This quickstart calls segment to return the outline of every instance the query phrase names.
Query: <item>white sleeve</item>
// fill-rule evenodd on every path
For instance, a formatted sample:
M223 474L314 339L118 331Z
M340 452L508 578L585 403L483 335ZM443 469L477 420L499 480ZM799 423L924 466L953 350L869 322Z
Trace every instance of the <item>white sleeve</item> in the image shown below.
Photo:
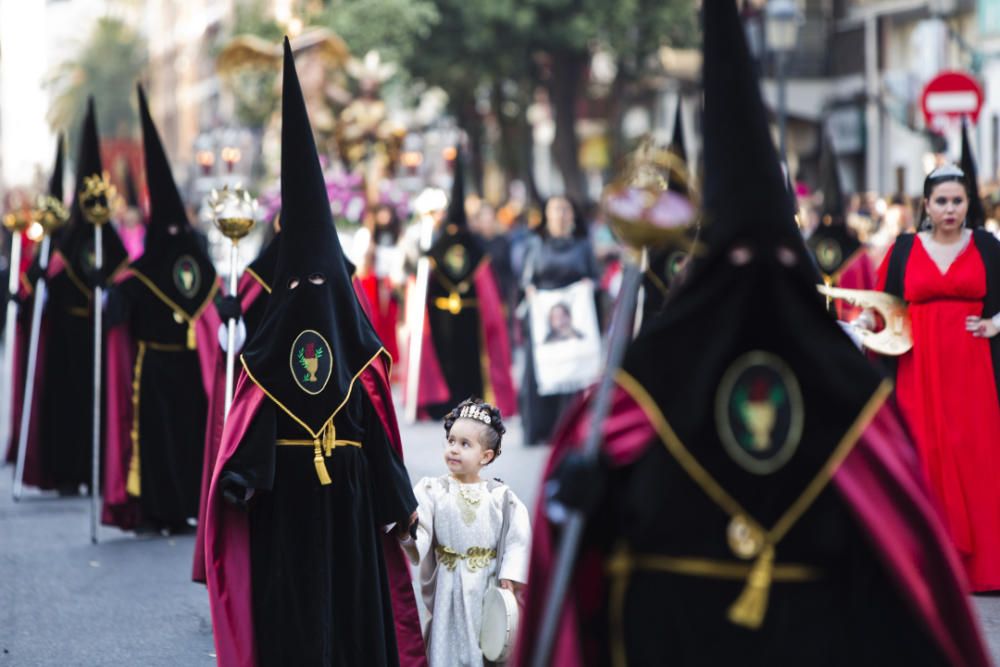
M993 323L996 327L1000 328L1000 312L999 312L991 318L991 319Z
M418 503L417 509L418 521L416 532L416 539L407 538L400 543L412 564L417 565L425 558L430 551L433 540L434 497L432 491L434 483L434 479L424 477L414 486L413 491Z
M529 515L525 505L510 491L507 495L512 506L506 542L503 549L503 560L500 565L499 580L507 579L519 583L526 583L530 552L531 532Z

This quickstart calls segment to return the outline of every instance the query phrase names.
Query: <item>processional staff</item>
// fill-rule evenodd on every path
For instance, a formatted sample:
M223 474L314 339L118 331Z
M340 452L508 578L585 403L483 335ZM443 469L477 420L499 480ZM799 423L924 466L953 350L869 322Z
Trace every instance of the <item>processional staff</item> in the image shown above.
M19 309L18 297L22 246L22 234L32 222L30 212L15 210L3 216L2 225L11 233L11 242L9 260L8 298L4 342L4 369L6 373L6 386L3 395L8 405L7 420L4 432L12 435L15 416L13 414L13 399L16 383L14 364L16 344L17 320Z
M222 191L212 190L209 203L213 211L215 225L223 235L231 241L230 255L229 292L230 296L237 297L238 286L240 276L238 272L239 252L239 241L248 235L255 223L257 203L247 191L238 186L231 190L226 185ZM227 324L226 375L224 416L228 416L232 404L234 391L235 355L237 318L229 318Z
M100 175L94 174L85 178L83 189L78 193L83 214L86 221L94 226L94 266L96 277L92 301L94 341L93 354L93 399L91 495L91 542L96 544L98 540L98 528L100 512L100 450L102 426L102 383L103 305L104 289L102 285L103 275L103 227L110 220L112 208L117 199L117 190L110 182L109 173L105 172Z

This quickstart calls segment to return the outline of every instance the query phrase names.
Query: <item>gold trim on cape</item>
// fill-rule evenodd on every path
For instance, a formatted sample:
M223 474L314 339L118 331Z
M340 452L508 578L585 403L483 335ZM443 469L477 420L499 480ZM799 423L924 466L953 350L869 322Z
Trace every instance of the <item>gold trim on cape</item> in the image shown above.
M271 286L266 283L252 268L248 267L244 269L245 273L249 274L255 281L259 283L262 288L269 294L272 292Z
M159 289L151 279L133 267L128 268L130 274L139 280L158 298L169 308L173 311L175 317L187 322L188 328L187 349L192 350L197 349L196 322L212 302L219 289L219 280L214 280L210 289L200 306L190 315L175 302Z
M132 444L132 449L127 477L126 490L129 495L135 497L141 497L140 441L140 401L142 370L147 345L145 341L139 341L136 360L133 371L132 394L132 427L130 431L130 436Z
M687 474L718 507L731 517L730 527L738 524L747 527L760 541L759 547L750 553L740 553L741 558L756 558L748 574L746 588L729 610L729 621L753 630L759 628L766 612L768 595L775 571L775 547L813 503L832 478L839 466L849 454L865 429L892 391L892 381L884 380L879 384L826 461L800 495L770 529L766 528L718 483L681 441L650 394L635 378L623 370L619 370L615 382L636 402L656 431L668 451Z

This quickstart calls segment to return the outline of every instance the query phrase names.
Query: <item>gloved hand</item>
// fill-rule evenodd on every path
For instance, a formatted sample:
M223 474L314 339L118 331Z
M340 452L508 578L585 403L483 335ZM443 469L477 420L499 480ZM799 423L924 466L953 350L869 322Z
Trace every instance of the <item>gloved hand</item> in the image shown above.
M235 329L234 344L234 354L239 353L245 343L247 335L244 322L241 317L237 322ZM228 325L225 321L219 326L218 335L219 345L223 352L228 352Z
M224 323L231 319L238 319L243 315L240 302L238 298L234 296L225 296L216 299L215 305L220 318Z
M98 287L103 287L106 280L105 271L96 267L90 267L85 269L82 278L87 286L92 290Z
M32 286L36 285L39 279L44 276L45 272L37 261L31 264L25 274L26 279Z
M544 491L547 502L546 509L550 519L556 523L562 523L567 517L567 510L574 510L589 514L597 507L604 495L607 471L602 457L586 457L578 452L569 452L556 468L553 474L545 483Z
M253 489L249 487L249 482L242 476L237 473L230 471L224 471L220 477L219 484L224 500L231 505L239 509L247 509L249 500L253 494Z

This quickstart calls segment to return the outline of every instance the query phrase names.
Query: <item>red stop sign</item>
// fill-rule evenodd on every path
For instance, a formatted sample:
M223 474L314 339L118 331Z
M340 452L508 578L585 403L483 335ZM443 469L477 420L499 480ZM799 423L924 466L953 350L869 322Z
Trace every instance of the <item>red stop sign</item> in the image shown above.
M978 121L984 98L983 90L978 82L968 74L958 71L946 71L940 73L925 86L921 98L921 106L927 126L934 126L936 120L944 118L956 118L969 117L974 124Z

